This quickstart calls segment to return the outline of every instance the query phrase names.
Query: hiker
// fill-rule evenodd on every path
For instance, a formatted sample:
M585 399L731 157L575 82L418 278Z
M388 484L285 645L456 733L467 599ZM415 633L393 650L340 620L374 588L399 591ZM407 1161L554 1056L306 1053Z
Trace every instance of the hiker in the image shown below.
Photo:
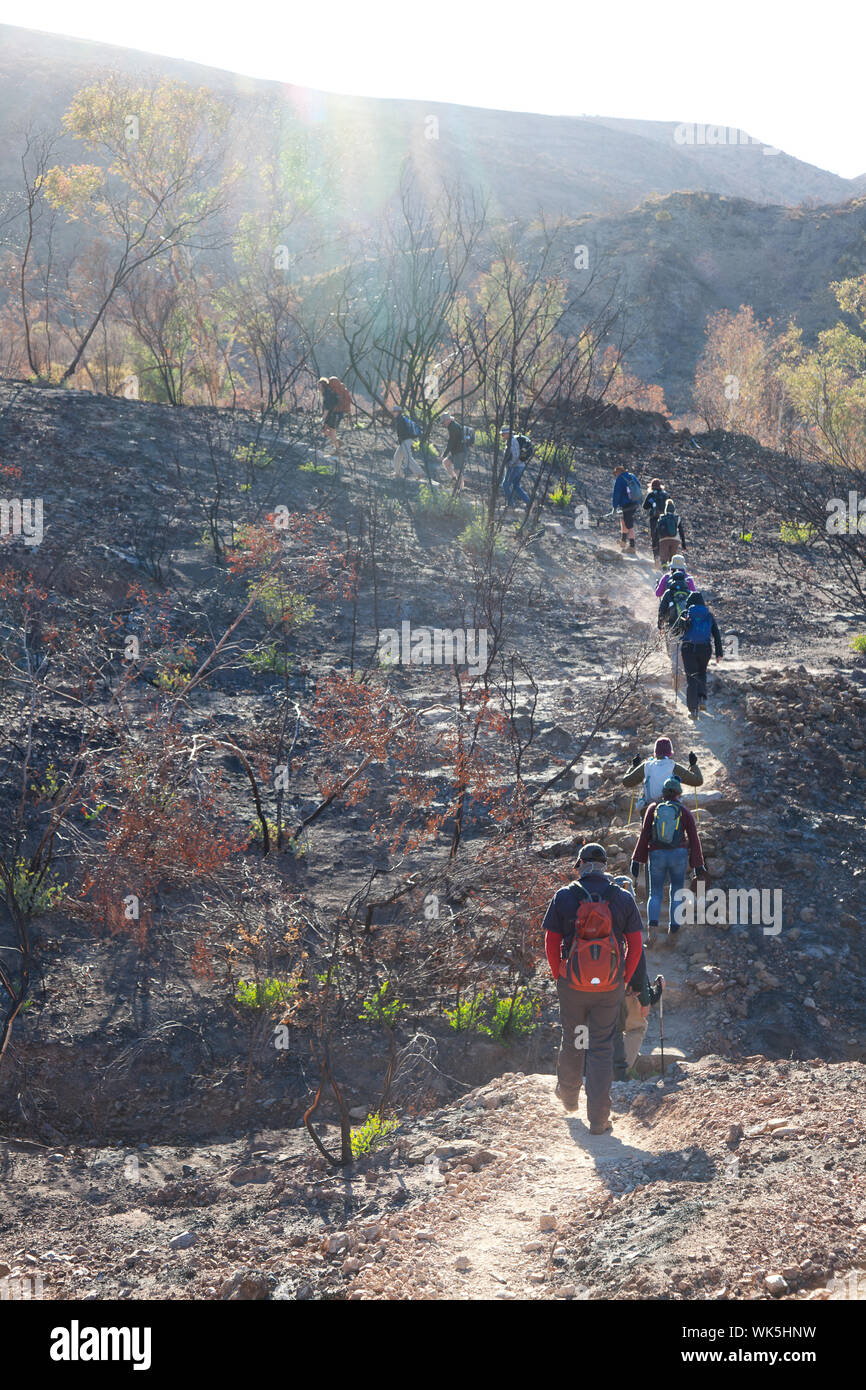
M634 524L636 511L641 502L641 488L637 477L622 466L618 466L614 469L615 479L612 496L612 511L621 510L621 531L620 544L623 549L627 548L632 551L636 550Z
M716 662L723 658L723 648L719 630L714 616L705 603L703 595L699 590L689 596L685 610L672 627L680 642L680 653L687 678L686 701L689 714L692 719L697 719L699 711L706 711L707 691L706 675L711 653L711 642L714 646Z
M642 761L639 756L635 757L630 768L622 778L622 784L629 788L642 787L642 793L637 805L641 814L649 804L661 798L664 782L672 776L688 786L697 787L703 785L703 776L698 766L697 756L693 751L688 754L688 768L675 762L671 740L666 737L660 737L655 741L653 757Z
M661 598L670 581L671 575L677 570L682 570L686 572L686 581L690 592L694 592L696 588L694 579L688 574L685 557L681 554L676 554L670 560L668 570L662 573L655 590L657 598Z
M666 565L677 550L677 533L684 553L686 547L685 534L681 518L677 513L672 499L668 499L658 519L656 526L659 543L659 556L661 565Z
M524 502L528 510L530 503L530 498L521 485L521 479L529 457L523 456L527 453L520 441L526 438L507 428L501 432L506 441L505 445L504 464L505 470L502 483L506 509L510 507L515 496Z
M317 384L322 396L323 414L322 426L323 432L337 454L338 459L341 458L341 447L337 432L339 423L351 414L352 400L347 388L336 376L329 378L320 378Z
M668 935L672 939L679 929L675 916L687 869L690 864L696 878L706 877L701 841L694 816L681 801L682 785L678 778L670 777L664 783L661 799L648 805L632 858L631 875L637 881L641 865L649 865L649 896L647 906L647 944L652 945L658 927L666 882L670 881L669 922Z
M657 528L658 517L662 514L669 497L660 479L654 478L651 482L651 487L643 503L643 510L648 511L651 541L654 562L658 567L660 563L659 556L659 544Z
M663 630L665 622L672 628L682 615L692 594L696 588L684 568L672 568L665 577L667 582L662 595L658 610L657 620L659 632Z
M463 491L464 487L463 475L468 461L470 447L474 440L474 431L469 427L464 427L452 413L447 418L447 442L446 449L440 460L442 467L456 485L456 490Z
M592 843L582 846L575 867L578 879L557 891L548 906L543 923L546 955L556 984L559 1001L562 1035L558 1058L556 1095L569 1113L578 1107L581 1085L585 1081L590 1133L599 1135L610 1129L610 1089L613 1077L613 1043L625 990L638 966L642 953L642 923L634 897L613 884L604 871L608 856L600 844Z
M647 1030L650 1008L659 1001L664 984L663 976L659 975L654 982L650 984L647 970L645 952L642 950L640 962L625 991L614 1039L614 1081L627 1081L629 1072L634 1066ZM626 875L617 875L612 882L634 896L631 878Z
M425 472L416 461L412 447L413 441L421 437L421 430L409 415L396 408L393 413L398 443L393 458L395 475L399 475L402 466L404 477L407 473L415 478L425 478Z

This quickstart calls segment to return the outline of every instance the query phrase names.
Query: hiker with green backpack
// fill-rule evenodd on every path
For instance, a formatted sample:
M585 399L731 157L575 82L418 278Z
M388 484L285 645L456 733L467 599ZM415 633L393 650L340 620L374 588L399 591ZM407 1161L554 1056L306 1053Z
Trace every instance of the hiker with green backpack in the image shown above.
M679 553L672 556L667 570L663 572L656 586L655 592L657 598L661 599L670 583L671 577L675 571L682 570L686 575L686 583L690 592L694 592L697 587L692 576L688 573L685 557Z
M682 662L687 678L686 702L690 717L695 720L701 710L706 710L707 692L706 674L711 655L711 643L714 644L716 662L723 658L722 642L716 619L705 603L702 592L697 591L689 596L685 609L673 626L673 633L679 640Z
M686 549L685 534L681 518L676 511L675 505L672 499L668 499L664 509L657 521L656 527L659 544L659 560L662 565L667 565L678 548L677 541L677 535L682 546L682 551Z
M658 610L657 620L659 632L663 631L665 623L672 628L684 612L691 594L695 591L695 586L684 568L670 568Z
M701 840L694 816L681 801L682 785L678 778L670 777L664 783L661 799L648 805L632 858L631 875L637 881L641 865L649 865L649 896L647 906L648 945L652 944L658 930L665 887L670 881L669 923L668 935L671 939L680 928L676 920L676 910L684 884L687 868L691 866L697 879L706 876Z
M613 1078L613 1045L625 991L642 959L642 922L633 896L614 884L605 872L607 855L600 843L582 845L575 867L578 879L559 889L548 905L543 924L546 956L558 991L562 1034L558 1058L556 1094L567 1112L577 1110L582 1083L586 1085L587 1111L591 1134L601 1134L610 1129L610 1090Z

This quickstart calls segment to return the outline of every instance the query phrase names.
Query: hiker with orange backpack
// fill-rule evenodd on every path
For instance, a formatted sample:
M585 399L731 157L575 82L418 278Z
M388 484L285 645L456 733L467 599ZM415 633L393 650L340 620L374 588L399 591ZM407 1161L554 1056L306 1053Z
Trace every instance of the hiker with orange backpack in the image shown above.
M646 809L642 826L633 854L631 866L632 877L637 881L641 865L649 864L649 896L647 904L647 944L651 945L659 925L665 886L670 881L669 925L668 938L672 938L680 928L676 918L676 910L684 884L687 869L690 864L697 879L706 876L702 846L695 818L681 800L682 784L676 777L670 777L664 782L661 799L651 802Z
M547 958L558 990L562 1036L558 1058L556 1094L568 1112L578 1109L581 1086L585 1081L590 1132L599 1135L610 1129L610 1090L613 1078L613 1049L625 988L638 968L642 955L642 923L634 897L615 885L604 871L608 856L600 844L592 843L582 846L576 864L577 880L558 890L548 906L543 925Z
M320 378L317 384L322 397L323 415L322 426L323 432L336 452L338 459L341 458L341 448L337 433L339 423L350 416L352 408L352 401L349 391L336 375L329 378Z

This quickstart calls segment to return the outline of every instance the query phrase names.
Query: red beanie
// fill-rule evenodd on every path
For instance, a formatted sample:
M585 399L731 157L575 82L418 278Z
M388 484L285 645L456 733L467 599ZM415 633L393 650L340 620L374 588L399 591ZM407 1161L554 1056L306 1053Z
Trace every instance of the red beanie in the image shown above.
M667 757L673 757L673 753L672 744L669 738L664 737L657 739L655 744L654 753L655 758L659 759Z

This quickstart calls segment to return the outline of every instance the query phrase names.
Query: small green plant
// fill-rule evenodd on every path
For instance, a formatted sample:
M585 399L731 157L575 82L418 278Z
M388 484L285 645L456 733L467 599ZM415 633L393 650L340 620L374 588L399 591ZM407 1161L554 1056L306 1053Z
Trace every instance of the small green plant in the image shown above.
M237 461L250 469L254 468L263 469L269 467L273 462L273 458L264 448L250 444L242 446L238 449L235 456Z
M253 982L240 979L234 996L235 1002L245 1008L260 1012L287 1002L298 992L298 979L281 980L268 977L263 982Z
M62 899L68 883L59 883L52 873L32 872L26 859L22 857L16 860L12 876L12 895L21 913L26 917L37 916L56 906Z
M471 520L473 513L472 505L460 497L453 497L447 487L433 488L426 484L422 484L419 489L417 506L419 513L428 517L452 522L464 526Z
M568 508L572 503L575 493L574 487L570 485L560 483L549 495L549 499L553 505L559 508L564 509Z
M540 1012L540 1002L525 990L512 995L500 995L495 988L486 996L481 991L468 1000L459 1000L455 1009L445 1011L450 1026L456 1031L472 1031L481 1033L498 1041L507 1041L515 1037L526 1035L534 1031Z
M271 623L280 622L291 628L297 628L311 621L315 614L315 608L303 594L286 590L278 576L273 576L262 583L258 588L257 601L267 620Z
M287 675L294 664L292 658L278 649L277 643L275 641L261 650L247 653L245 659L251 668L258 673L273 673L283 676Z
M42 799L51 800L55 797L61 788L60 778L53 763L49 763L46 768L43 782L32 784L30 790Z
M740 532L739 540L745 543L751 543L753 539L753 533L749 532Z
M780 537L783 543L795 545L800 544L809 544L817 534L816 527L810 523L801 524L797 523L781 522Z
M391 990L389 982L385 980L382 984L372 995L368 995L363 1004L361 1012L358 1016L359 1020L393 1027L400 1015L408 1006L399 1000L395 993Z
M473 518L460 534L458 540L462 548L471 554L484 555L492 547L494 553L501 553L505 548L505 539L483 511L477 509Z
M320 464L313 462L309 462L299 466L299 471L301 472L314 474L325 477L333 475L334 469L332 465L324 464Z
M390 1137L399 1127L399 1121L395 1118L384 1119L379 1113L368 1115L367 1120L360 1126L351 1128L351 1148L353 1158L357 1158L387 1144Z
M850 645L852 649L859 653L866 653L866 634L858 634L851 639Z

